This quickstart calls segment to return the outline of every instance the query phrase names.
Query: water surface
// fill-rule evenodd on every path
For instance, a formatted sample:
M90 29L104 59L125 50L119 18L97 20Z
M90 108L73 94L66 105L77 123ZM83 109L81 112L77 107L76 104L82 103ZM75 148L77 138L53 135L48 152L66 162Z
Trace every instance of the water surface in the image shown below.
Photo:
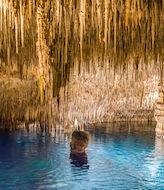
M164 148L162 139L155 137L154 129L154 125L132 124L109 124L111 125L96 128L94 127L88 129L90 133L90 141L86 153L80 158L74 155L70 155L70 135L59 134L52 137L48 135L20 132L11 133L5 132L0 132L0 189L5 190L15 190L22 189L27 190L32 189L39 190L62 189L120 189L163 189L164 185Z

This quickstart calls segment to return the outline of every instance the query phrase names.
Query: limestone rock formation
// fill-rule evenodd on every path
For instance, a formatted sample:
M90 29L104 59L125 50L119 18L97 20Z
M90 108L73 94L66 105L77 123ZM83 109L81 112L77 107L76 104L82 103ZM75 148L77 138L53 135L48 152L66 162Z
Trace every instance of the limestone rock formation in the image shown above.
M156 103L155 112L155 118L157 122L156 129L157 136L158 135L164 135L164 85L162 81L160 84L159 82L159 95L158 99Z
M78 153L76 154L80 153L84 153L86 148L87 148L89 139L89 134L88 132L80 131L74 131L72 135L71 144L70 143L71 149L71 153L75 154Z
M164 16L164 1L124 0L102 0L90 1L82 0L78 1L66 0L62 1L52 0L1 0L0 3L0 117L0 126L8 128L15 128L15 124L24 122L27 123L36 121L47 128L52 131L60 126L65 129L72 125L75 118L81 123L94 123L120 121L154 121L154 104L156 100L154 95L157 91L160 68L163 64L164 60L164 50L163 46L164 38L163 32L164 24L163 20Z

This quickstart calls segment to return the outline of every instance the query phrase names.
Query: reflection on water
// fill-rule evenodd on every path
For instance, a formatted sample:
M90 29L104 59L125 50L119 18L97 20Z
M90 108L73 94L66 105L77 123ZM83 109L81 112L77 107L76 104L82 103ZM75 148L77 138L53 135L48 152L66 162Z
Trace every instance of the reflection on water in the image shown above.
M8 132L0 132L0 189L17 190L17 189L32 190L44 189L48 190L53 189L95 189L157 189L163 189L164 177L164 159L163 140L155 136L155 124L129 123L115 123L115 125L104 125L96 127L89 127L88 130L90 133L90 141L86 153L80 158L76 155L70 155L70 136L67 134L60 134L57 141L57 136L53 137L47 134L25 133L20 131L10 133ZM127 131L129 127L131 130Z
M161 66L163 63L164 57L164 2L160 0L139 1L135 0L106 0L88 1L84 0L76 1L69 0L65 1L45 0L18 0L16 1L6 0L0 2L0 114L0 121L7 126L12 126L19 121L33 122L34 121L51 126L58 124L67 127L76 118L83 123L87 121L92 122L111 120L123 120L132 119L133 115L137 115L137 119L142 117L133 112L140 110L148 110L146 120L152 120L152 112L155 100L154 95L157 89L157 83L160 76ZM125 89L129 89L128 94ZM140 112L141 116L145 114Z
M70 163L75 166L77 167L81 167L87 169L89 169L88 160L87 154L86 153L78 154L72 154L71 152L70 156L71 162Z
M162 137L158 138L160 137L156 137L155 140L155 150L153 150L151 154L154 155L154 159L147 158L145 165L145 167L147 167L148 168L150 172L150 176L153 178L157 177L159 175L159 171L160 167L164 164L161 162L161 158L164 158L164 145L163 147L164 141Z

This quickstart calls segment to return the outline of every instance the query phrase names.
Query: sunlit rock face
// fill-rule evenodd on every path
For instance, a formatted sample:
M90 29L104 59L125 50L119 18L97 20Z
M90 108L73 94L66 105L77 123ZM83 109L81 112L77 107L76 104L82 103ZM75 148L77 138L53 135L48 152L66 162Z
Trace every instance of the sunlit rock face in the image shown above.
M77 118L79 124L109 121L131 120L150 121L154 120L154 104L157 98L158 86L158 81L162 78L164 55L164 1L125 0L102 0L90 1L82 0L78 1L32 0L0 0L0 116L1 126L11 127L23 121L27 123L35 121L50 127L61 126L65 128L71 127Z

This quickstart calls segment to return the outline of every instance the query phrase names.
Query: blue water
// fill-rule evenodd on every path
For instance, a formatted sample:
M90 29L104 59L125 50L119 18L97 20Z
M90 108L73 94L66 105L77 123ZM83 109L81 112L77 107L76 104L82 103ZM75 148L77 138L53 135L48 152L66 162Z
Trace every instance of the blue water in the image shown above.
M133 131L133 130L122 132L116 131L112 131L105 127L101 129L89 129L90 135L90 141L86 153L79 157L74 155L70 155L70 149L69 144L70 140L70 136L65 134L58 135L55 137L40 134L23 132L0 132L0 190L41 190L62 189L66 190L95 189L119 189L117 190L125 189L164 189L164 140L155 137L154 131Z

